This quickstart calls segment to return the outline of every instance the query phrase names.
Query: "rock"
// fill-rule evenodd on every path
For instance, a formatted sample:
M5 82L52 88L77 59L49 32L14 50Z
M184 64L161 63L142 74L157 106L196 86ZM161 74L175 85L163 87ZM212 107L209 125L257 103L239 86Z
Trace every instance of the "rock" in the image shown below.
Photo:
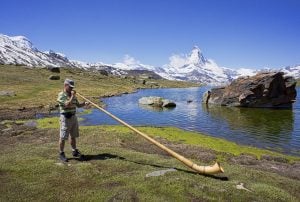
M146 177L154 177L161 176L168 172L172 172L177 171L176 169L173 168L169 169L156 171L146 174Z
M274 161L284 163L288 163L288 159L287 159L283 157L277 156L263 155L261 156L261 160Z
M60 80L60 76L58 75L50 75L49 78L51 80Z
M104 70L98 70L101 75L108 76L109 75L108 71Z
M139 102L139 104L145 105L149 105L157 107L162 107L163 105L163 98L154 96L150 96L148 97L144 97L140 98L138 102Z
M251 192L253 192L248 189L244 187L244 183L240 183L239 185L236 185L236 188L240 190L245 190Z
M55 73L60 73L60 68L58 67L47 67L47 71L48 70Z
M143 97L139 99L139 104L144 105L149 105L155 107L165 107L167 108L172 107L176 107L176 106L175 102L171 101L172 100L165 99L161 97L151 96L147 97Z
M150 85L152 87L150 88L155 88L159 87L159 84L156 82L150 82L148 81L147 80L146 85Z
M37 122L35 121L28 121L23 124L28 127L33 127L33 128L37 127Z
M250 107L270 107L275 108L279 107L290 108L295 100L297 93L295 88L296 86L296 80L292 77L284 77L282 72L263 72L251 77L241 77L235 80L229 85L225 87L219 88L215 88L203 94L202 102L209 104L215 104L223 106Z
M172 107L176 107L176 104L172 101L167 99L163 99L163 103L162 107L166 107L167 108Z
M0 91L0 96L11 96L9 97L13 96L17 96L16 95L14 91Z
M144 79L139 79L139 82L143 84L144 86L146 84L146 80Z
M203 99L202 97L203 102L207 104L210 97L211 92L210 91L206 91L203 95Z

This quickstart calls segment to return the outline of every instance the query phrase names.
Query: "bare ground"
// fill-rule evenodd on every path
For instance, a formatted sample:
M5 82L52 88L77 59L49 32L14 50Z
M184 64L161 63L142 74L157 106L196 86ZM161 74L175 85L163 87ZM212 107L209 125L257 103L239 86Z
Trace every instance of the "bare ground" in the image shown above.
M49 114L49 109L48 109L43 106L38 106L40 107L32 107L28 108L24 107L16 109L0 108L0 121L7 120L12 120L29 119L35 119L38 114L42 114L46 115Z

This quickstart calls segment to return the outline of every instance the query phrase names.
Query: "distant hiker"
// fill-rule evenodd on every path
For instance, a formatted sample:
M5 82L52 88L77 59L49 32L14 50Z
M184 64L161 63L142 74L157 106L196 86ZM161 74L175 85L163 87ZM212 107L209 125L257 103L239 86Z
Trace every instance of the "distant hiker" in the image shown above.
M59 146L60 150L59 157L62 161L67 162L68 160L66 157L64 152L65 140L68 140L69 135L71 136L70 141L70 142L72 149L72 155L75 157L83 158L83 156L79 151L76 146L76 138L79 137L79 130L78 121L76 115L76 107L82 107L89 104L87 102L81 103L79 103L76 97L76 91L72 89L75 87L74 82L74 81L70 79L66 79L64 82L64 87L63 91L58 94L58 96L57 100L59 104L60 112L60 131Z

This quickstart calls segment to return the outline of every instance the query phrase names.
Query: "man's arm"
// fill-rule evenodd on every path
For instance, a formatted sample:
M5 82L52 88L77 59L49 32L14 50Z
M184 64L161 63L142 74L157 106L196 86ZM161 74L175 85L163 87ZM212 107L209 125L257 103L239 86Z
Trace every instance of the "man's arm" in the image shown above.
M72 90L71 93L71 97L65 101L64 106L65 104L65 108L68 108L73 107L72 104L73 106L73 102L72 102L75 97L76 100L75 94L76 96L76 91Z
M75 96L76 95L76 91L74 90L72 90L71 98L70 99L72 98L73 100L73 98L76 99L76 105L78 108L83 107L89 104L88 102L79 103L79 102Z
M73 103L73 99L76 99L73 93L72 95L71 93L71 97L69 98L66 96L65 96L63 92L59 94L57 100L58 104L62 107L66 109L75 107L75 105Z

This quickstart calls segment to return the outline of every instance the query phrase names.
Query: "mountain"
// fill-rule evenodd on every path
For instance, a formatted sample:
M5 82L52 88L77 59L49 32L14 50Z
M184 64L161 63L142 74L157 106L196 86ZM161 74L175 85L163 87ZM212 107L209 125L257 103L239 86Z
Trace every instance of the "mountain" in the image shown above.
M62 54L56 53L53 51L46 52L42 52L35 48L31 42L27 38L23 36L19 36L11 37L1 34L0 35L0 64L12 64L16 65L37 66L64 66L71 67L73 66L67 58Z
M118 75L126 74L126 72L108 65L101 63L89 63L78 61L73 60L69 60L64 54L55 52L51 50L43 52L34 47L30 40L23 36L17 36L11 37L6 35L0 34L0 64L22 65L36 67L36 66L43 67L67 67L96 70L99 71L104 70L111 74Z
M299 79L300 77L300 65L295 65L293 66L288 66L280 69L280 71L284 72L286 75L295 77L295 78Z
M11 37L6 35L0 34L0 64L9 64L18 65L48 67L48 66L61 67L66 67L86 69L94 71L105 71L114 75L129 75L144 74L146 73L154 78L159 78L161 77L172 80L181 80L198 82L213 85L218 85L227 83L240 76L251 76L255 74L259 71L271 71L271 69L257 70L243 68L237 69L232 69L218 66L212 59L205 58L200 49L196 46L192 49L190 53L186 55L173 55L169 58L170 62L162 67L156 67L149 65L142 64L141 62L128 55L125 56L122 63L106 64L101 62L91 63L73 60L69 60L64 54L52 51L42 52L35 47L30 40L23 36L17 36ZM300 78L300 65L284 67L278 70L285 72L288 75L296 78Z
M237 73L233 70L226 68L219 67L214 61L210 59L206 59L203 55L200 49L196 45L188 55L174 55L169 58L170 62L169 64L163 66L164 72L159 73L161 76L166 77L170 79L175 79L193 81L198 81L196 82L215 84L220 83L224 83L232 80L232 76Z
M192 81L214 85L221 85L229 82L241 76L252 76L260 72L280 71L284 72L288 76L292 76L296 78L300 78L300 65L290 66L285 67L278 69L265 68L263 69L249 69L245 68L233 69L218 66L214 61L210 59L206 59L199 48L196 45L188 55L174 55L169 58L170 62L169 64L163 66L163 72L158 72L159 75L165 78Z

